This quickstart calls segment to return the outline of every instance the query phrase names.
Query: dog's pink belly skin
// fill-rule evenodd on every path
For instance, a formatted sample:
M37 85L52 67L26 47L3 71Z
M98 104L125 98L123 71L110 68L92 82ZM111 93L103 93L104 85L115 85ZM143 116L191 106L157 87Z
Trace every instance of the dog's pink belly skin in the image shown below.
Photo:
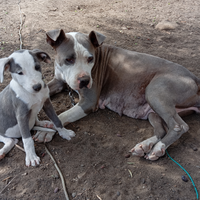
M143 98L139 99L139 102L135 101L134 100L134 99L127 98L122 100L122 99L117 98L113 97L116 95L105 98L101 98L100 96L99 104L99 108L103 109L106 107L111 110L119 114L120 115L125 115L132 118L141 119L147 119L150 112L154 112L149 105Z

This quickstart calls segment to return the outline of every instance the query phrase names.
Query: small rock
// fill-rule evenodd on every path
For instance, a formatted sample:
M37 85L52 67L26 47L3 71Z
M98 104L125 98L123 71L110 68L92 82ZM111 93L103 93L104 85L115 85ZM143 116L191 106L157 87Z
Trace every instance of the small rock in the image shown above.
M80 10L81 9L80 6L76 6L76 9Z
M175 23L174 23L167 21L163 20L163 21L158 23L155 27L156 29L163 30L171 30L175 29L178 25Z
M44 157L45 156L45 152L41 154L41 157Z
M59 175L57 174L55 174L54 177L55 179L59 179Z
M145 179L143 177L141 181L143 185L144 183L145 185Z
M184 182L188 182L188 180L183 174L181 177Z
M99 168L104 169L105 167L105 165L103 165Z
M193 151L197 151L198 150L196 146L192 144L193 145L190 145L193 150Z
M82 164L81 163L81 167L84 167L86 165Z
M54 190L54 193L56 193L60 190L59 189L57 186Z
M122 135L121 134L117 134L117 137L122 137Z
M85 175L85 172L81 173L76 176L80 179Z
M195 147L191 148L194 150L192 151L196 151L199 150Z
M76 198L76 193L75 192L73 193L72 194L73 199L75 196Z
M118 196L120 196L120 192L118 190L117 195Z
M125 27L121 27L122 30L126 30L128 28Z
M130 153L128 154L127 155L126 153L125 158L129 158L130 157Z

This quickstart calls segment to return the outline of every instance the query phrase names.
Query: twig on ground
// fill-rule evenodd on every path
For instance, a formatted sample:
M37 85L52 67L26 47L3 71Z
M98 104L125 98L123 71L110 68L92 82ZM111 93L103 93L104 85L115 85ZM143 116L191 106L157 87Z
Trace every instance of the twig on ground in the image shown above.
M99 200L102 200L102 198L97 195L96 195Z
M131 179L133 177L132 173L128 168L128 172L129 172Z
M13 178L10 176L2 180L2 182L7 180L8 179Z
M18 3L19 10L20 14L20 27L19 32L20 46L20 51L22 48L22 43L23 45L21 33L22 29L23 22L22 19L22 14L21 10L20 5L21 0L19 0ZM27 16L24 14L23 12L24 16Z
M10 184L17 176L17 174L5 187L1 190L0 195Z
M59 174L61 179L64 192L66 199L66 200L70 200L69 199L66 189L64 178L57 164L56 163L55 159L53 157L49 151L46 145L45 144L45 149L47 153L48 153L52 160L54 164L54 165L56 168Z
M25 150L21 147L19 145L15 144L16 147L22 151L25 152Z

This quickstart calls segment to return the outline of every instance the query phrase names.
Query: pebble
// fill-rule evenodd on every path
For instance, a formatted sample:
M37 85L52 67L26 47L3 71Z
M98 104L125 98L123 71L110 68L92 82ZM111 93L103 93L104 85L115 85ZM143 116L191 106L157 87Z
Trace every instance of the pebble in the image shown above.
M145 179L143 177L141 181L143 185L144 183L145 185Z
M193 150L195 151L199 150L195 147L193 147Z
M130 156L130 154L126 154L125 157L125 158L129 158Z
M80 179L87 173L85 172L81 173L76 176Z
M122 137L122 135L121 134L117 134L117 137Z
M193 145L190 147L194 150L192 151L197 151L199 149L195 146Z
M164 20L163 21L158 23L155 27L156 29L163 30L172 30L176 28L177 26L177 24L175 23Z
M72 194L73 199L75 196L76 198L76 193L75 192L73 193Z
M120 196L120 192L118 190L117 195L118 196Z
M55 174L54 177L55 179L59 179L59 175L57 174Z
M181 177L184 182L188 182L188 178L187 180L186 176L182 175Z
M45 152L41 154L41 157L44 157L45 156Z
M57 186L54 190L54 193L56 193L60 190L59 189Z
M122 30L126 30L128 28L125 27L121 27Z

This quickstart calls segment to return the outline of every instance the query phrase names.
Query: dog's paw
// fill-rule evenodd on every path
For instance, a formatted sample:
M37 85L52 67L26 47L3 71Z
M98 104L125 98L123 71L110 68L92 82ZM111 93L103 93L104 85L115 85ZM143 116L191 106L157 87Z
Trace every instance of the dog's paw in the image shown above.
M75 136L75 132L74 131L63 128L59 130L58 131L59 135L63 138L68 140L72 140L70 139Z
M152 160L156 160L160 157L164 156L165 154L166 147L165 144L160 141L154 146L154 147L145 157L146 159L154 161Z
M145 140L142 142L138 144L133 148L129 151L133 154L132 155L141 157L145 155L145 154L150 152L154 144L155 144L159 141L158 140L156 136L154 136L150 138L146 140Z
M140 157L144 156L144 152L145 153L142 147L142 144L140 143L138 144L128 152L132 153L133 156L139 156Z
M39 126L46 128L54 128L54 124L50 121L46 120L42 121L36 121L36 125Z
M51 132L37 131L37 132L33 137L34 141L41 143L44 142L45 143L46 142L50 142L55 134L55 132Z
M4 158L7 153L14 147L14 145L18 143L18 139L8 138L4 138L3 142L6 144L3 146L4 147L0 149L0 160Z
M34 166L39 165L40 161L40 158L35 154L31 154L33 155L26 155L26 165L27 167L32 166Z

